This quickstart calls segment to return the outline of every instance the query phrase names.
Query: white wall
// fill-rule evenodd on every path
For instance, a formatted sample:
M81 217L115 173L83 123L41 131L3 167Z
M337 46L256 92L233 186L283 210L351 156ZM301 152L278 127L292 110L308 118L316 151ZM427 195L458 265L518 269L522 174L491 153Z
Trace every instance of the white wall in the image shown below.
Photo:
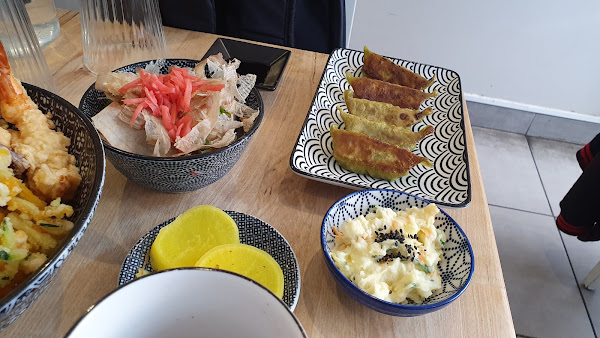
M384 55L446 67L457 71L461 77L463 89L470 100L585 120L600 121L600 1L589 0L555 1L531 0L480 1L476 0L456 0L452 1L434 0L357 0L356 8L349 45L351 49L362 49L365 44L372 50Z
M345 34L346 36L346 47L350 46L349 45L353 20L355 12L356 4L356 0L345 0L346 23L346 30Z

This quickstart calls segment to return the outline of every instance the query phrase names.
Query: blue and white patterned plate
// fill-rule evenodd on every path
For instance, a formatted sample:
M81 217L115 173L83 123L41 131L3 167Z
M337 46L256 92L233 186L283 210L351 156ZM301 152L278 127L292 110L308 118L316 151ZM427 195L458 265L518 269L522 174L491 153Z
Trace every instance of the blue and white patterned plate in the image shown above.
M417 316L438 310L447 305L459 297L466 289L471 280L474 270L474 257L472 248L465 234L459 226L448 214L441 210L435 218L435 227L444 232L446 241L442 250L442 256L437 266L439 272L442 279L442 287L436 291L420 305L406 305L393 303L381 300L363 291L349 280L338 270L330 256L330 252L334 244L334 235L331 227L339 227L345 222L373 211L375 206L379 206L399 210L403 210L413 207L424 208L429 202L402 192L380 189L382 190L365 190L356 192L346 196L335 203L329 210L324 218L321 231L321 242L326 264L333 276L343 289L353 298L360 303L379 312L396 316Z
M300 290L300 271L296 257L291 247L287 241L277 230L267 223L255 217L242 213L234 211L224 211L238 224L240 242L260 249L271 255L280 266L284 275L284 287L283 302L293 311L298 301ZM121 268L118 281L118 286L121 286L134 280L137 273L140 268L153 272L149 259L149 253L152 245L161 228L171 223L176 218L173 218L152 229L135 244L126 257Z
M425 91L430 92L437 90L440 95L426 100L421 106L421 110L431 106L434 112L412 127L414 132L428 125L434 126L435 132L418 143L414 153L427 158L435 165L430 168L420 165L411 169L408 175L392 182L354 173L340 167L334 159L330 128L332 124L343 125L341 117L337 111L338 106L347 111L343 95L344 90L351 89L345 77L347 72L360 76L363 63L364 52L346 49L336 49L331 54L326 65L322 78L290 159L291 169L298 174L315 180L351 188L373 188L403 191L441 205L456 207L464 207L471 202L470 178L464 124L462 93L460 78L456 72L447 69L403 60L390 58L393 62L401 65L427 78L436 77L436 81Z

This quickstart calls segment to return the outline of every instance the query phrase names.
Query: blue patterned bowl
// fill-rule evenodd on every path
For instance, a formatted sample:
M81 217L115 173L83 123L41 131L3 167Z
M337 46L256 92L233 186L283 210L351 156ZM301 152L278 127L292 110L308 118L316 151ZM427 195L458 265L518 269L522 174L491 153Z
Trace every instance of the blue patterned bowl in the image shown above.
M71 218L74 224L72 231L56 251L37 271L30 275L26 279L7 295L0 300L0 330L4 329L20 316L43 292L64 261L77 244L91 220L100 197L104 183L105 163L103 148L98 134L89 119L82 114L77 108L59 96L40 88L23 83L25 88L32 99L39 107L41 111L52 113L52 118L57 130L62 132L72 140L68 152L75 156L82 180L74 198L68 203L73 206L74 212Z
M250 245L260 249L271 255L280 266L284 276L284 290L282 301L293 311L298 301L301 283L299 266L295 255L289 243L276 229L267 223L253 216L234 211L225 211L237 224L239 231L240 243ZM172 218L149 231L134 245L123 262L119 276L118 285L121 286L137 279L136 275L141 267L149 272L154 272L150 263L149 254L152 245L160 230L172 222L176 218Z
M176 157L158 157L138 155L118 149L104 142L106 155L115 168L131 181L146 188L169 193L181 193L199 189L215 182L231 170L240 157L245 147L261 123L264 113L264 107L259 91L253 88L245 103L254 109L258 109L259 113L251 129L241 135L231 144L224 148L201 154ZM83 95L78 108L90 118L94 116L111 103L101 91L95 89L95 84L92 84ZM166 73L169 67L173 65L180 67L193 67L200 61L185 59L167 59L160 72ZM138 68L144 68L150 61L145 61L126 66L115 70L122 72L133 72Z
M321 231L321 243L326 264L335 279L346 293L358 302L374 310L388 315L408 317L421 315L441 309L459 297L467 287L472 277L474 269L474 260L472 248L465 234L455 221L441 209L435 220L436 228L443 231L446 237L446 243L442 249L443 255L437 267L442 279L442 287L436 291L420 305L403 305L382 300L373 296L362 290L343 275L335 265L330 256L330 251L334 244L334 235L331 227L339 227L346 221L371 212L376 205L397 210L403 210L414 206L422 208L429 204L427 201L399 191L380 189L374 189L355 192L339 200L329 209L324 218Z

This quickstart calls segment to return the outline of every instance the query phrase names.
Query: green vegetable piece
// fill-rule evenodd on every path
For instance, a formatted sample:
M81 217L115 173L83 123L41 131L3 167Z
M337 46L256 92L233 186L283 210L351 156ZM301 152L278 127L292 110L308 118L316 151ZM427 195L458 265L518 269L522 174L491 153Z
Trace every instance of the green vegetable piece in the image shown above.
M436 229L437 234L437 238L442 246L444 246L446 242L445 233L442 231L438 229Z
M231 113L227 111L222 107L220 107L220 114L225 114L230 117L231 117Z
M57 228L60 226L52 224L48 223L41 223L38 225L45 227Z
M5 217L2 222L2 231L3 229L2 238L2 246L6 248L11 249L15 247L16 245L15 235L14 232L10 218L6 217Z
M28 253L28 250L26 249L18 249L18 248L12 250L8 260L11 261L18 261L23 259L27 257Z
M9 255L6 251L2 250L0 250L0 260L7 261L9 260Z
M417 269L426 273L430 273L432 272L432 268L430 267L417 262L418 263L415 263Z

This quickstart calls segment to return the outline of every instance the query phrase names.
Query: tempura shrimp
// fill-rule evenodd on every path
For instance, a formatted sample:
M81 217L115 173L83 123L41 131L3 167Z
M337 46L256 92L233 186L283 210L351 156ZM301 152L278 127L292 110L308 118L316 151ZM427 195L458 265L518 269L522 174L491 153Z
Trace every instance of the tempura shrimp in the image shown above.
M72 198L81 180L79 170L75 164L75 158L66 151L71 141L60 132L53 130L54 126L47 115L41 112L18 80L11 73L10 66L4 48L0 42L0 113L5 121L13 125L17 130L9 130L11 135L9 147L28 161L30 165L27 175L29 185L32 191L47 201L52 201L60 196L65 202Z

